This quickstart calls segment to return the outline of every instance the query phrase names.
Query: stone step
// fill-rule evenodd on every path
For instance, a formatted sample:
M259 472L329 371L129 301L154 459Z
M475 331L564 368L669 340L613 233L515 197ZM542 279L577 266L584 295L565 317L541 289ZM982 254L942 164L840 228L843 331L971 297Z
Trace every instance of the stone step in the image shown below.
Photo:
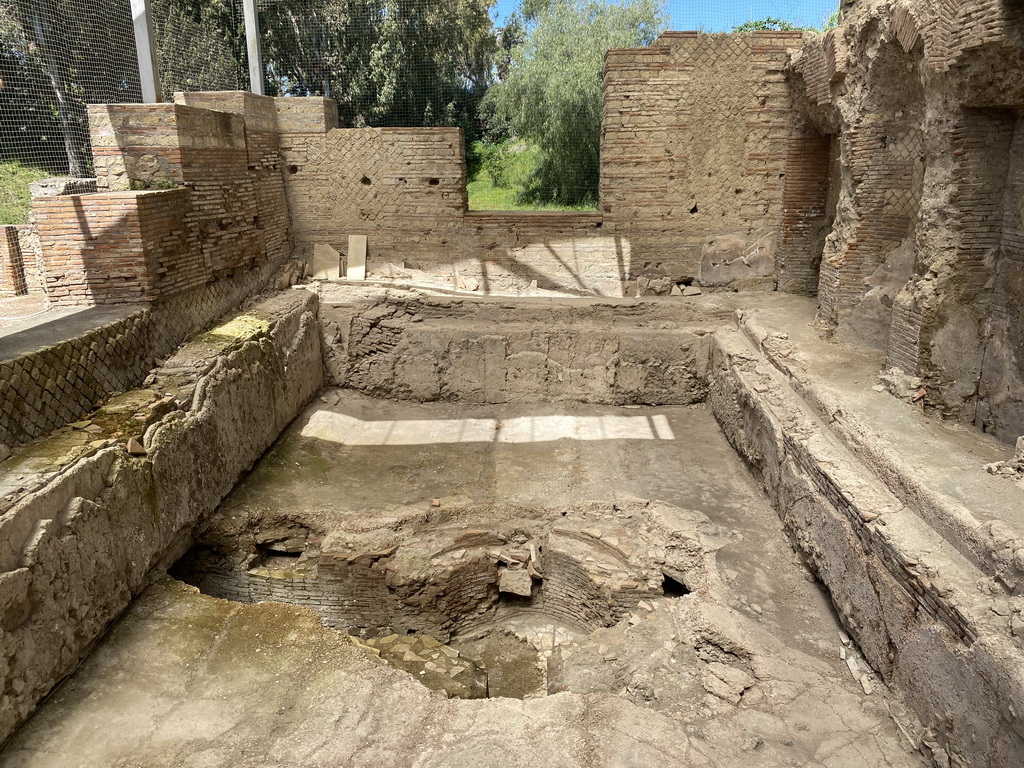
M834 391L816 377L798 370L790 358L773 345L764 343L769 334L751 315L739 317L739 327L747 339L786 380L793 390L829 428L839 441L879 478L897 498L968 558L989 577L997 579L1010 594L1022 595L1024 588L1024 495L1009 482L991 477L984 472L984 462L976 459L975 472L960 471L952 487L971 502L970 506L934 483L934 476L920 473L887 432L892 428L881 421L889 414L872 413ZM899 429L905 434L918 433L919 445L929 445L931 450L952 456L962 449L916 423L900 421ZM910 409L909 405L893 400L886 404L897 411ZM960 467L973 461L966 457L957 461Z

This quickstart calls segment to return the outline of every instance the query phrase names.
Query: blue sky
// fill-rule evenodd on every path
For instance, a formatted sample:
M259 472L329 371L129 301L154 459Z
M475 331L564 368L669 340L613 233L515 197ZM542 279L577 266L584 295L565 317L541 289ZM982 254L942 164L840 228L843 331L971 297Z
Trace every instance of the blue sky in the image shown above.
M749 20L770 17L782 18L799 26L820 26L822 20L838 7L838 0L665 0L669 16L669 29L679 31L701 29L710 32L729 31L735 26ZM498 23L519 6L519 0L498 0L493 12Z

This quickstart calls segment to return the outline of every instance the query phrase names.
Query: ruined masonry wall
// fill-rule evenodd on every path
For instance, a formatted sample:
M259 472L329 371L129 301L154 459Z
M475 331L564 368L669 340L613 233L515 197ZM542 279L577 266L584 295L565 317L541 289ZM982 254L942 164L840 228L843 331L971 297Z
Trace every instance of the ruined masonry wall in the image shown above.
M635 315L627 308L613 305L573 308L540 305L509 307L480 303L464 307L445 306L444 301L348 300L325 292L320 309L325 338L325 363L331 383L383 397L420 401L440 400L476 403L578 401L613 404L688 404L701 401L706 394L709 330L724 319L713 312L689 321L663 314L648 321L656 327L638 327Z
M673 284L698 280L710 285L776 286L775 256L781 239L790 256L786 286L805 291L796 261L799 248L783 230L788 167L799 169L820 146L813 143L794 153L790 143L803 135L801 125L791 117L790 93L784 70L789 50L800 46L802 32L732 35L664 34L652 48L607 52L599 211L595 213L512 213L466 211L466 167L461 135L456 129L347 129L282 132L280 143L295 243L308 255L318 242L345 253L349 234L368 235L368 270L388 275L388 262L446 277L456 273L477 282L483 292L536 286L570 293L621 296L639 292L667 293ZM804 190L789 188L792 212L787 231L799 231L798 221L823 215L803 202Z
M140 385L157 360L168 355L189 335L204 328L266 285L276 274L277 266L267 266L182 293L140 310L123 319L95 329L67 341L15 358L0 361L0 445L13 446L47 434L53 430L80 419L112 393L124 391Z
M602 233L600 216L587 213L530 213L466 212L465 161L461 130L453 129L366 128L333 130L325 133L282 134L281 145L293 234L298 247L308 255L316 243L324 243L345 254L350 233L368 235L368 271L388 274L389 263L449 278L456 274L476 281L484 293L528 286L535 280L539 287L567 292L620 295L629 260L628 244Z
M53 686L68 674L145 584L149 569L179 555L194 524L218 505L244 471L254 463L323 384L315 295L293 290L260 303L245 313L253 328L241 335L231 327L177 354L176 364L192 366L195 376L182 385L180 374L158 374L154 389L174 396L145 434L146 457L129 457L121 444L102 449L54 474L24 479L28 491L0 501L0 741L10 734Z
M674 280L698 278L702 285L737 284L744 287L768 286L807 292L797 261L803 257L796 237L802 222L822 217L823 211L806 204L802 191L787 180L810 162L815 169L819 154L827 164L828 150L814 143L795 147L806 132L792 113L790 88L785 71L790 50L801 46L802 32L759 32L748 34L710 35L694 32L668 32L648 49L609 50L606 59L600 202L605 230L631 244L633 274L667 275ZM782 272L776 276L776 258L786 253Z
M1008 622L999 616L1006 599L997 590L987 596L977 590L985 575L966 561L942 552L953 549L836 442L819 422L807 418L794 393L776 385L751 349L735 332L718 332L712 343L710 404L729 441L750 466L806 561L826 587L843 623L873 668L906 697L928 731L932 753L952 765L974 766L1019 765L1024 749L1024 732L1017 714L1024 703L1024 668L1019 644L1010 634Z
M99 193L40 197L34 201L34 215L47 293L54 304L130 303L168 297L266 264L280 262L290 254L287 208L278 156L278 132L276 100L236 91L216 94L179 95L179 101L189 103L91 106L89 118ZM297 112L310 109L304 99Z
M923 380L926 406L948 417L971 423L1011 443L1024 432L1024 335L1020 305L1024 292L1020 268L1019 217L1018 106L1024 102L1024 11L1016 5L987 0L965 3L864 1L845 9L841 27L806 43L793 60L794 83L801 92L803 117L823 133L837 136L844 171L832 176L839 188L836 222L825 246L819 286L821 320L839 336L888 350L888 365Z

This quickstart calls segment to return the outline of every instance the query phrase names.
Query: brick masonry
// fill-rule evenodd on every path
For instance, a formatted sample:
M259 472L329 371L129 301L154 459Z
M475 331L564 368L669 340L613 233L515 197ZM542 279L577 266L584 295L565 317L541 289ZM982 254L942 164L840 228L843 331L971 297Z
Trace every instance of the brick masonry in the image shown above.
M17 230L14 225L1 225L0 230L0 296L11 296L22 295L28 292L26 283L23 256Z
M578 294L623 295L639 277L667 277L666 283L697 280L707 243L728 234L751 246L767 243L773 255L783 226L785 178L790 140L799 133L791 112L785 65L789 50L799 46L803 33L764 33L708 36L695 33L666 33L652 48L607 52L602 140L601 203L598 213L496 213L466 211L466 166L461 133L454 129L379 129L309 130L309 122L279 135L295 243L308 254L316 243L327 243L344 254L349 234L367 234L371 272L398 262L439 275L459 274L477 280L484 290L497 291L531 285Z
M141 309L124 319L23 357L0 362L0 443L9 446L28 441L83 416L112 393L137 386L159 358L276 278L291 249L283 177L278 158L276 100L238 92L181 96L182 104L97 106L90 111L100 192L89 194L49 194L33 199L34 226L4 229L4 276L16 243L34 256L23 260L29 289L44 284L50 301L58 305L138 303ZM323 131L324 99L292 99L285 112L287 125L306 126L319 111Z
M670 32L662 35L650 49L610 50L606 57L600 204L607 231L632 244L632 272L663 273L675 279L698 277L704 256L717 238L731 235L749 244L766 238L774 253L783 226L785 182L789 143L797 134L785 68L790 49L799 49L803 36L799 31L724 35Z
M11 446L26 442L83 417L112 393L124 391L139 385L154 366L157 359L167 356L188 336L202 329L264 287L277 271L277 265L265 265L260 268L187 291L140 309L126 318L92 330L82 335L26 355L0 362L0 444Z
M554 212L466 212L466 166L461 131L454 129L363 128L309 133L282 133L280 139L293 234L298 247L308 255L316 243L327 243L344 254L349 234L368 234L368 270L385 271L388 263L401 264L449 278L455 274L479 281L482 290L497 292L536 281L541 288L584 294L619 295L628 270L628 244L603 232L601 216L592 213Z
M1021 141L1015 107L1024 101L1024 9L994 0L928 3L903 1L893 4L857 3L844 10L844 25L825 35L807 40L791 64L794 84L801 89L798 111L823 134L835 134L842 167L830 173L839 194L835 222L825 244L818 285L821 322L837 334L888 350L887 364L924 380L926 405L945 416L976 425L1012 443L1024 430L1024 334L1020 329L1024 277L1021 273L1019 167L1015 152Z
M138 105L95 105L89 114L99 194L40 197L33 202L46 291L55 304L90 304L147 301L176 294L286 257L290 250L284 184L278 158L278 130L276 100L239 92L178 95L179 103ZM312 108L306 99L288 110L292 124L301 124L300 115ZM324 100L312 99L323 113Z

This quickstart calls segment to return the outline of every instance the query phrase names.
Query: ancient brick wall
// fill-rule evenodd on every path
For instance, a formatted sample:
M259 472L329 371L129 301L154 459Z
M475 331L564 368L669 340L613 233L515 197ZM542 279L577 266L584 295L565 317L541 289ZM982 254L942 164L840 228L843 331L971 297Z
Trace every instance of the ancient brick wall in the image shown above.
M443 277L458 276L474 281L485 292L528 286L534 281L542 288L571 292L620 295L628 271L629 247L603 230L599 214L569 212L466 212L465 148L458 129L366 128L280 134L280 141L293 233L298 248L308 254L316 243L324 243L345 254L348 235L368 235L368 270L387 273L387 264L404 265Z
M34 204L46 290L56 304L143 302L175 294L269 263L281 262L290 252L287 206L278 154L277 111L274 99L239 92L178 95L179 104L99 105L89 108L99 194L39 197ZM303 116L311 106L300 98L295 112Z
M21 295L27 293L27 286L24 273L23 256L17 230L14 225L1 225L0 230L0 296Z
M839 190L836 220L825 246L819 284L820 319L840 335L888 349L888 365L924 379L926 406L1012 441L1024 430L1024 358L1021 343L1019 307L1024 291L1019 270L1018 205L1016 105L1024 103L1024 8L994 0L960 3L942 2L860 2L846 9L841 28L808 42L793 61L794 82L802 89L801 113L823 133L837 133L843 172L833 175Z
M829 181L834 158L833 143L829 136L807 131L788 140L786 162L787 169L783 191L783 221L777 261L778 290L785 292L812 295L817 293L821 258L825 239L834 218L834 207L829 207Z
M988 336L981 365L976 423L985 429L1010 440L1024 434L1024 123L1017 117L1014 122L1012 139L1004 156L1009 158L1001 210L1000 246L994 261L985 264L992 289L986 304L992 309L988 315ZM991 145L988 150L990 156L1000 151L1001 147ZM1009 113L1003 113L1006 119L1015 118Z
M350 233L368 235L369 270L386 272L389 261L444 276L458 272L491 292L529 285L582 294L619 295L654 285L656 291L667 292L673 284L701 279L701 261L709 262L702 279L711 284L775 285L775 254L783 222L783 191L790 140L801 134L791 112L784 66L789 50L799 44L802 32L707 36L694 33L667 33L652 48L608 52L602 142L601 204L599 213L491 213L466 211L465 160L461 134L455 129L357 129L310 131L311 121L279 122L281 150L295 242L307 255L318 242L344 253ZM821 214L813 205L791 215L791 219Z
M38 198L33 206L41 248L45 256L45 287L52 304L130 303L155 299L161 293L169 294L205 283L207 276L198 259L193 258L181 225L188 203L188 193L181 189L161 191L131 191Z
M611 50L607 53L602 138L601 205L606 230L630 241L633 250L633 271L662 272L675 280L700 277L706 283L710 264L732 264L725 270L727 280L759 279L774 287L774 257L784 217L783 193L789 143L796 131L785 69L789 49L800 47L802 32L779 32L726 35L666 32L650 49Z

